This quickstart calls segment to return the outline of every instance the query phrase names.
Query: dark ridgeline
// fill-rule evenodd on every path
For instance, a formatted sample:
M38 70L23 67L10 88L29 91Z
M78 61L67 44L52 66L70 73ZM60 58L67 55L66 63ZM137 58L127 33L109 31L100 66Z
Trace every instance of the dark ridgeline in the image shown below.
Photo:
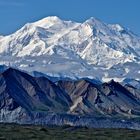
M55 83L51 81L44 77L33 77L21 71L11 68L8 69L0 74L0 121L3 122L33 123L38 124L56 124L60 125L64 124L85 125L91 125L89 120L95 118L109 118L110 120L115 118L120 119L128 119L138 117L140 116L140 101L139 90L129 85L122 86L122 85L112 80L108 83L96 83L91 80L87 79L81 79L76 81L70 80L60 80ZM100 122L96 125L100 127ZM94 122L93 126L97 124L93 121ZM117 126L121 127L122 125ZM120 124L120 122L117 123Z

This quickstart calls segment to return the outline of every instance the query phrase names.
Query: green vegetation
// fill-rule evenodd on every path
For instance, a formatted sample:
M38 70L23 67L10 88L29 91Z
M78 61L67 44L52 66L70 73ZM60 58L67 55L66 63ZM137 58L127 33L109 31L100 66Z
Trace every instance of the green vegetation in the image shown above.
M7 124L0 124L0 140L140 140L140 131L124 129L94 129L82 128L65 126L63 127L54 127L56 126L50 127L52 126L47 127L37 126L25 125Z

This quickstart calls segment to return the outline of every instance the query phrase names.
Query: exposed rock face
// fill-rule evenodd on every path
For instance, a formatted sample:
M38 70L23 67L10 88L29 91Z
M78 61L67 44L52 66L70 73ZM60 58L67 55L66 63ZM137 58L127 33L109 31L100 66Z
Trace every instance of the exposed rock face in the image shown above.
M68 81L64 80L59 80L58 82L54 83L44 77L38 77L40 78L33 77L21 71L14 69L10 68L0 74L0 121L3 122L33 123L34 124L55 124L62 125L64 124L89 126L92 127L107 127L106 124L108 124L108 127L124 127L140 129L135 126L139 123L133 118L140 118L140 91L133 87L128 85L124 86L112 80L108 83L99 84L87 79L83 79L75 81L71 80Z
M60 112L66 111L68 110L71 103L69 96L65 95L65 93L63 91L56 87L56 85L47 79L45 78L34 78L31 76L27 74L14 69L10 68L0 75L0 86L1 104L1 108L6 108L9 110L13 110L20 106L24 108L28 111L33 111L42 110L51 112L56 111Z
M64 89L70 96L74 103L70 110L73 113L80 114L78 113L89 114L93 114L95 115L99 113L105 115L121 115L130 117L134 115L134 116L139 114L140 112L140 101L138 98L138 97L131 93L131 92L121 85L112 80L111 82L98 85L94 84L89 81L83 80L79 80L81 81L70 82L72 81L60 81L58 82L58 86L62 89Z

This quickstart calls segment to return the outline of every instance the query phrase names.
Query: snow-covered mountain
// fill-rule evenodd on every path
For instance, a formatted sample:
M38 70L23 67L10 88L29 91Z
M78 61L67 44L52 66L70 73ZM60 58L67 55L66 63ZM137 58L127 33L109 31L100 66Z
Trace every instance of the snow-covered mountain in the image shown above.
M4 37L0 35L0 39L2 39Z
M83 23L78 23L71 21L64 21L57 17L48 17L33 23L29 23L24 26L19 30L11 35L5 36L0 37L0 65L5 65L10 66L31 72L36 71L52 76L77 78L86 77L97 79L105 82L113 79L117 81L122 82L132 83L140 80L140 37L136 35L129 30L117 24L107 24L97 19L93 18L89 19Z

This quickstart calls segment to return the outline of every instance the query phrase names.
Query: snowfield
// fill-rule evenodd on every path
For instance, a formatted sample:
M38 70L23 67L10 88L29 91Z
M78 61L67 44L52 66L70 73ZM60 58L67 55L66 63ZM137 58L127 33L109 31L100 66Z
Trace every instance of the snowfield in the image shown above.
M67 77L75 79L84 77L93 78L105 82L109 81L112 79L119 82L128 83L140 88L140 37L131 32L130 30L121 26L117 24L113 24L113 25L105 23L95 18L91 18L83 23L78 23L71 21L64 21L57 17L48 17L33 23L29 23L24 26L19 30L11 35L5 36L0 36L0 65L12 66L12 67L28 71L28 72L32 73L35 71L51 76L60 77L62 78Z

